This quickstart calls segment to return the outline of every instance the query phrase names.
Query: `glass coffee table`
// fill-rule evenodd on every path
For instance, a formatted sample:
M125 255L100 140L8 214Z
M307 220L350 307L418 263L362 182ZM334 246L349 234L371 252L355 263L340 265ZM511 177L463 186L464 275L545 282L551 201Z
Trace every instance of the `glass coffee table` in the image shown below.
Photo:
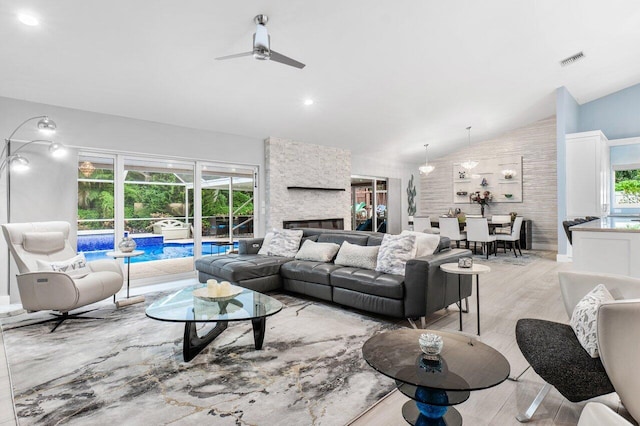
M269 296L245 288L239 295L223 300L212 301L208 298L201 298L193 294L194 290L207 287L203 284L185 288L154 302L146 308L146 315L150 318L161 321L185 323L183 347L183 359L187 362L191 360L227 328L229 321L252 321L255 349L258 350L262 348L266 326L266 318L279 312L283 306L281 302ZM213 329L201 337L197 335L196 323L216 323Z
M427 330L402 329L375 334L363 346L363 356L367 363L377 371L395 380L398 390L411 399L402 406L402 414L406 421L413 425L462 425L462 418L459 412L451 406L459 404L467 400L471 392L496 386L506 380L510 372L510 365L504 356L491 347L465 335L439 331ZM422 353L418 341L420 334L429 332L441 336L444 342L441 353L432 360Z

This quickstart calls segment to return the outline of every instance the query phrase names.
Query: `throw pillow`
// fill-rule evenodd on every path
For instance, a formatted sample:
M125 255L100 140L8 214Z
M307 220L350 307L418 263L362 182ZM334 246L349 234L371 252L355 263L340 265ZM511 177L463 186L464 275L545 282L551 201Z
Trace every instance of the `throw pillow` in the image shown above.
M303 230L274 230L274 234L270 242L268 250L268 255L273 256L294 257L298 251L303 234Z
M269 253L269 246L274 234L273 232L268 232L265 236L263 240L263 242L257 254L262 255L268 255Z
M36 260L39 271L49 271L62 272L73 278L82 278L89 274L90 270L87 266L86 258L83 253L81 253L67 260L62 261L50 262L38 259Z
M593 359L599 357L597 339L597 315L599 306L604 302L614 301L614 298L603 284L600 284L591 291L580 300L574 309L571 317L570 324L575 333L578 340L583 347Z
M416 237L413 235L395 235L385 234L382 241L377 258L376 271L397 275L404 275L407 261L415 257L416 249Z
M380 247L381 246L361 246L344 241L341 246L334 262L337 265L374 270L376 267L376 263Z
M295 259L300 260L305 260L321 262L331 262L340 248L340 245L333 243L320 243L309 240L305 240L300 249L295 256Z
M439 235L428 233L404 230L400 235L414 235L416 238L416 257L421 257L430 255L435 253L439 245L440 241Z

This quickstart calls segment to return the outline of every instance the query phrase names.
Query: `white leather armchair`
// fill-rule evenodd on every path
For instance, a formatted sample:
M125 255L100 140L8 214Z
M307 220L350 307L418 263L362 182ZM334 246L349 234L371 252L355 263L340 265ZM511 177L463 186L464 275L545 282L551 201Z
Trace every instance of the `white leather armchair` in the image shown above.
M51 222L15 223L1 225L3 233L20 273L17 277L18 286L23 307L30 312L45 310L57 311L62 314L57 317L58 321L52 332L67 318L86 318L68 314L72 310L99 301L114 295L119 291L123 284L123 272L116 260L100 260L87 263L88 274L81 278L74 278L62 272L38 271L37 260L52 262L68 260L76 255L76 250L69 244L70 223L52 220Z
M574 402L586 400L615 391L633 418L640 421L640 369L636 367L640 348L640 279L617 275L582 272L559 272L559 282L565 309L569 318L578 302L598 284L604 284L616 301L601 304L598 313L598 346L600 358L591 358L580 346L570 326L543 320L520 319L516 327L516 338L522 353L537 373L547 382L526 412L515 417L521 422L529 421L549 390L553 386L570 401ZM586 413L585 417L604 415L600 409L595 413Z
M590 402L584 408L580 416L577 426L632 426L632 424L605 405L600 403Z

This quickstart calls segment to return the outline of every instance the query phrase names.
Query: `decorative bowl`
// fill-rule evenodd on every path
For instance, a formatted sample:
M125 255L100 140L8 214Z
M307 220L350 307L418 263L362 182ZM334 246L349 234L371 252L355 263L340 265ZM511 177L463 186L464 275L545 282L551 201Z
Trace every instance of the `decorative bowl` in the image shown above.
M439 355L443 347L444 343L442 337L432 333L425 333L420 335L418 342L423 353L429 356L435 356Z
M513 194L504 194L505 197L509 199L512 198Z

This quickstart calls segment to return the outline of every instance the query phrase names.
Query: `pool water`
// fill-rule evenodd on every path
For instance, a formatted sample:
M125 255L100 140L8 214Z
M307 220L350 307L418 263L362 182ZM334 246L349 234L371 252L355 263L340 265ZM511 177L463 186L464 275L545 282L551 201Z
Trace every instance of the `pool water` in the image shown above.
M154 244L146 244L138 247L135 249L144 251L144 254L130 259L132 263L136 263L159 260L180 258L193 257L193 253L194 243L165 243L157 242ZM204 241L202 244L202 256L214 254L224 254L231 246L216 246ZM112 259L105 254L114 249L93 250L83 251L80 246L78 251L82 251L88 261L103 259ZM234 245L234 249L238 247L237 241Z

